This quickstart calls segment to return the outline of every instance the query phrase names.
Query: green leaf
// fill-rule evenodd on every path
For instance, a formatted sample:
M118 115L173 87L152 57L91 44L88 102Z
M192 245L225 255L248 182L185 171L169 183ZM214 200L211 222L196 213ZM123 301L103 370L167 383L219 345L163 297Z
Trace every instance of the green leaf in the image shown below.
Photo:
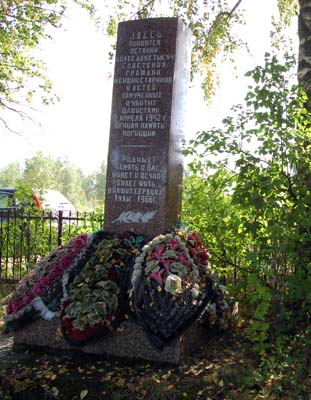
M131 247L132 245L132 241L127 239L124 239L124 243L127 247Z
M145 239L141 236L137 236L136 239L136 244L139 244L143 242L144 240Z
M253 252L248 252L245 257L247 260L252 261L256 261L258 258L258 254Z

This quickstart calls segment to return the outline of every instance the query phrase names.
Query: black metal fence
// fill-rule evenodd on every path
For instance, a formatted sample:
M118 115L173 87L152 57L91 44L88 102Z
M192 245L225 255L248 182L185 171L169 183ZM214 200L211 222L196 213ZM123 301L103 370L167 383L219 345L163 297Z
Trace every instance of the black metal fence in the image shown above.
M90 233L103 228L103 214L93 213L79 213L73 214L61 211L57 213L49 212L33 212L26 210L7 209L5 210L0 210L0 281L12 281L21 279L37 263L39 259L46 255L53 249L66 242L73 237L83 233Z

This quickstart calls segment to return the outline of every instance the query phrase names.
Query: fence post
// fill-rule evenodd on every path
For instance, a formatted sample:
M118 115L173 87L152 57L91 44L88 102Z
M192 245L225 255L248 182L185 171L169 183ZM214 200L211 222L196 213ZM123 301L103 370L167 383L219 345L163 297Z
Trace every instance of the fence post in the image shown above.
M61 209L58 213L58 235L57 239L58 245L59 247L62 243L63 227L63 212Z

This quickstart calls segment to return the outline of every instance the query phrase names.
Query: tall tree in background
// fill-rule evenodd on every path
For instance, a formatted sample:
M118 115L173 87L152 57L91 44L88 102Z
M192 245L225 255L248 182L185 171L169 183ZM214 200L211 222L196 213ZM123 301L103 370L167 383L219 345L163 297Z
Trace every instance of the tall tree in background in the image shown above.
M232 56L234 52L242 43L241 39L234 34L232 28L236 25L242 22L241 16L238 11L243 0L230 1L224 0L214 0L205 1L197 0L170 0L166 2L162 2L158 0L137 0L129 3L127 0L117 0L111 10L110 20L107 30L108 34L112 35L116 35L117 29L117 23L128 19L158 17L177 17L183 21L191 30L193 34L192 55L192 75L197 74L201 75L202 81L202 87L204 91L206 100L210 100L214 93L217 82L217 66L219 62L219 56L223 59L228 59Z
M51 157L45 157L43 153L40 151L35 154L35 156L25 161L25 166L23 174L23 180L33 188L39 189L43 188L56 189L57 183L57 172L58 166L55 162Z
M104 203L105 191L106 169L106 162L103 162L99 169L86 177L81 170L73 165L67 160L55 159L44 156L42 152L37 152L33 157L26 160L23 167L18 163L12 163L0 170L0 187L13 187L28 186L34 189L51 189L58 190L68 198L79 211L94 211L98 207L102 207Z
M12 112L19 115L23 119L28 117L27 106L34 95L41 95L44 103L52 101L54 97L51 92L51 83L44 73L44 65L42 61L37 59L33 52L42 40L51 38L52 28L60 27L64 18L66 10L70 4L75 3L88 10L92 16L95 12L94 7L89 0L36 0L32 1L24 0L0 0L0 108L1 112L0 121L9 130L13 131L4 115L8 115Z
M0 186L5 187L15 187L19 182L19 181L22 177L22 172L20 164L16 162L12 163L11 163L1 170L0 171Z
M81 170L75 167L66 160L64 161L58 160L56 163L58 164L57 171L57 189L61 191L72 203L76 205L79 210L87 208L87 201L86 194L83 187L85 178Z
M103 208L104 204L105 195L106 181L106 161L103 161L98 171L96 171L87 177L84 181L84 188L87 198L89 207L94 210L99 207L99 208Z
M86 9L94 19L98 16L93 5L93 0L44 0L40 1L12 0L0 0L0 7L0 108L1 112L0 121L8 130L15 131L9 122L11 113L17 114L23 119L28 117L27 109L33 97L41 96L43 103L47 104L57 98L52 91L52 84L45 74L44 64L34 52L44 40L52 38L53 29L61 27L66 15L66 10L74 3ZM214 0L202 2L198 0L187 1L181 0L172 0L167 3L166 16L177 16L184 20L194 33L195 39L193 50L193 73L198 72L204 73L203 87L207 96L213 94L213 78L215 71L215 59L220 53L229 54L241 42L230 32L233 25L240 22L236 11L242 0L238 0L230 8L226 0L222 1ZM131 2L124 0L118 0L114 3L102 0L110 9L112 14L108 27L108 31L111 35L116 33L117 22L125 19L157 16L156 5L159 1L154 0L148 1L138 0Z
M308 109L311 110L311 0L299 0L299 43L298 66L298 80L301 86L302 85L308 96L308 100L307 105Z

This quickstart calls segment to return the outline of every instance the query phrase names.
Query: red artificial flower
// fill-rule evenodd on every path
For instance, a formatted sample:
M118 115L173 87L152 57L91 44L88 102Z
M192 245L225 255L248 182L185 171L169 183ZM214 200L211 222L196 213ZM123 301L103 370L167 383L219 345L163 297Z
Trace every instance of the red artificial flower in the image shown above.
M165 247L159 246L151 253L150 254L148 257L148 259L156 259L160 260L165 249L163 248Z
M168 244L171 249L173 250L177 250L179 248L179 244L177 240L173 239L168 243Z
M197 233L196 232L192 232L188 235L188 239L186 240L193 242L193 247L197 247L202 245L202 244L199 238Z
M60 266L63 268L64 268L68 267L71 263L72 261L72 257L70 256L66 256L62 258L60 262Z
M34 287L33 292L34 290L34 294L38 296L42 296L44 293L46 289L39 281Z
M52 272L51 270L51 276L53 279L54 280L61 277L62 276L64 271L63 268L59 267L55 268Z
M191 262L188 258L184 253L178 253L177 258L178 256L178 261L184 265L184 266L189 267L193 264Z
M40 280L41 281L39 281L42 286L47 287L50 283L50 278L48 274L47 276L43 276Z
M205 248L204 250L199 251L198 250L194 256L194 259L197 264L206 265L204 266L208 265L208 261L209 257L208 253Z
M114 269L116 268L110 268L108 272L108 280L110 280L117 283L119 279L119 273Z
M89 339L89 335L85 332L77 329L69 329L67 333L69 337L73 340L78 341L84 341L88 339Z
M169 259L162 259L158 262L166 268L167 271L170 266L174 261L175 260Z
M189 247L188 250L191 256L194 257L196 253L196 249L192 247Z
M71 319L67 318L63 318L63 324L66 329L68 329L72 328L72 323Z
M165 271L166 273L165 269L162 269L149 275L149 277L155 280L162 286L164 282L164 278L163 280L162 275L163 275Z
M96 324L92 327L87 326L82 330L73 328L73 321L69 318L63 318L63 324L66 330L67 336L73 340L78 341L78 342L85 341L91 338L100 332L105 332L107 329L104 323L98 323ZM106 317L106 321L112 322L115 317L115 313L113 312ZM66 303L68 304L64 307L67 307L69 303Z
M35 297L34 293L28 292L27 291L23 299L23 301L22 299L24 305L30 304L31 302Z
M18 300L8 304L7 313L9 314L14 313L18 311L23 308L24 305L22 300Z

